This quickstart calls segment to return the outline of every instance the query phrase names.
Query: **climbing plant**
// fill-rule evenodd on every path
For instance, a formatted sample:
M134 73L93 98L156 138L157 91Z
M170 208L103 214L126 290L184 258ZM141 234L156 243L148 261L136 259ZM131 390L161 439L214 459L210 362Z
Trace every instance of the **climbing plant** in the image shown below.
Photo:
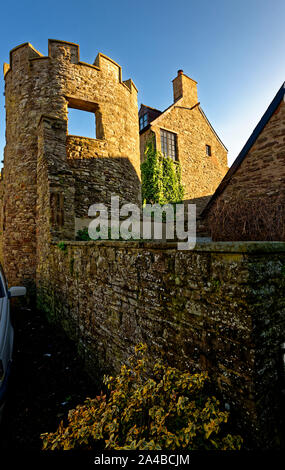
M184 196L184 189L181 182L181 168L179 162L175 162L169 157L162 157L163 169L163 188L164 204L171 203L178 203L182 201Z
M174 162L171 158L163 156L162 154L155 149L154 139L152 139L147 142L145 152L145 160L141 165L142 187L142 197L143 203L155 204L156 203L161 204L178 203L182 201L184 196L184 189L181 180L181 168L179 162Z

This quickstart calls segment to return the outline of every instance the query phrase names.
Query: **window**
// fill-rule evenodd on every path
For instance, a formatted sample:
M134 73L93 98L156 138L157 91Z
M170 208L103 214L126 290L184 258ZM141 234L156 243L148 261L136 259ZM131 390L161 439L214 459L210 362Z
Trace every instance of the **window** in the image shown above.
M177 160L177 155L176 134L174 134L174 133L160 129L161 143L161 150L164 155L169 157L173 159L174 161Z
M72 108L68 108L68 133L72 135L76 135L81 136L92 138L96 138L96 118L94 113Z
M102 116L99 105L96 103L87 101L72 97L67 97L68 113L68 133L73 135L77 135L86 137L100 139L104 139L104 132L103 125Z
M207 156L211 156L211 146L210 145L206 145L206 154Z
M140 117L139 122L139 126L141 131L144 127L146 127L148 123L148 115L146 112L144 115Z

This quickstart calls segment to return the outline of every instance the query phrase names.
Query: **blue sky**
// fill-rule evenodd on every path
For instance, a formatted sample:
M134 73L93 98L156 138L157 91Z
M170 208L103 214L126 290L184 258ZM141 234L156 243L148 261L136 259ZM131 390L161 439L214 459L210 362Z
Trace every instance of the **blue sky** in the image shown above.
M285 0L153 0L81 1L65 0L37 2L24 1L4 2L1 7L2 14L0 52L2 62L9 62L9 50L24 42L29 42L43 54L47 54L48 38L59 39L79 43L82 61L92 63L99 51L109 56L123 67L123 79L132 78L139 90L138 102L163 110L172 103L172 81L181 67L187 75L198 81L198 98L205 113L229 151L229 163L232 163L285 78L285 61L284 56L285 30L284 26ZM4 95L0 92L0 151L2 155L5 139ZM1 76L1 89L4 93L4 82Z

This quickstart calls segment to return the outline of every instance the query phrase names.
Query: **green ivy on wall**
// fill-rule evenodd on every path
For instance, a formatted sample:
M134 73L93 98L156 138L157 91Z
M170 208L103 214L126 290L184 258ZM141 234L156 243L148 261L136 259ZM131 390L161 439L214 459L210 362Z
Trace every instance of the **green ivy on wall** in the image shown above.
M145 151L146 159L141 165L142 189L142 196L143 204L149 203L153 204L157 203L162 205L172 203L178 203L182 201L184 196L184 189L181 180L181 168L179 163L173 161L170 157L165 157L155 149L154 141L152 139L147 143Z

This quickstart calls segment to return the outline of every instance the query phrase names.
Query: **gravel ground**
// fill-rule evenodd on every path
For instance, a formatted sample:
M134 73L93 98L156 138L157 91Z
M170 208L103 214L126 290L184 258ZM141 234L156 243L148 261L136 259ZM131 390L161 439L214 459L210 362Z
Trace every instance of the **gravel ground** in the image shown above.
M82 368L82 362L78 357L74 345L62 331L58 331L53 325L48 324L43 315L36 311L25 309L21 309L14 313L13 322L15 331L14 356L7 402L4 410L4 414L0 429L0 450L11 450L40 451L42 443L40 437L40 433L55 431L61 419L67 415L68 410L83 402L87 396L92 397L98 394L95 386Z

